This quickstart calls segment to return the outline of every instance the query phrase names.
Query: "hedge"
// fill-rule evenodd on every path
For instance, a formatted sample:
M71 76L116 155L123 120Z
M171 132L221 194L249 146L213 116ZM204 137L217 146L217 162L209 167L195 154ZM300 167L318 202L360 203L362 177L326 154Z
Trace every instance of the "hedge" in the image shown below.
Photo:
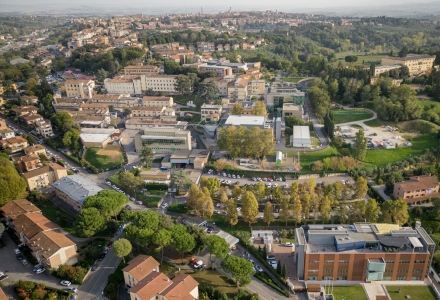
M289 293L287 292L278 285L272 281L272 280L267 274L263 273L258 273L254 275L257 278L274 289L278 291L287 297L289 297Z

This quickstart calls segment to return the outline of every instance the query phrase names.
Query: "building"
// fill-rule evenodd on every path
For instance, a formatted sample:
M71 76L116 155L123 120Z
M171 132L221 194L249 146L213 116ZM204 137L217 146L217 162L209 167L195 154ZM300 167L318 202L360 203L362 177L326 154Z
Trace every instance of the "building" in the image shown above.
M8 226L13 221L23 214L32 213L36 212L41 213L41 210L32 203L29 201L25 199L18 199L9 202L1 207L0 206L0 211L2 218L6 223Z
M22 116L20 118L27 126L34 127L37 122L42 121L44 120L42 116L39 114L30 114Z
M186 131L188 122L184 121L167 121L159 119L145 119L133 118L126 121L125 126L126 129L135 129L142 130L146 128L171 128L169 129L179 128Z
M77 261L77 248L75 243L63 234L57 230L52 230L48 231L42 231L37 234L26 243L32 251L32 253L39 263L51 268L58 268L62 264L75 264Z
M435 250L435 244L425 230L419 226L415 228L403 227L393 224L354 223L353 225L339 224L305 225L295 230L295 247L294 260L297 270L298 279L312 281L320 280L369 281L385 280L394 281L423 281L427 274L432 259L431 255Z
M170 178L170 172L169 170L165 171L158 168L153 168L146 171L142 171L139 175L142 179L146 181L161 182L168 182L169 184Z
M39 155L31 154L30 155L26 155L17 157L13 157L12 159L16 165L17 169L19 173L28 172L32 170L36 169L42 166Z
M243 115L230 115L227 119L224 125L225 127L234 126L238 127L240 126L244 126L248 128L254 127L256 126L260 128L261 129L266 129L270 128L270 126L266 124L266 118L265 116Z
M310 148L311 147L310 134L310 130L308 126L293 126L293 134L291 138L291 143L292 147Z
M204 165L208 162L210 151L203 149L195 149L191 150L178 150L171 154L169 161L170 163L169 168L182 168L192 164L194 170L198 170L203 169Z
M305 96L305 92L301 92L294 87L280 87L272 86L271 91L267 94L266 99L266 107L272 106L275 108L282 108L284 103L292 103L296 105L304 105Z
M169 107L173 107L174 105L173 97L159 96L143 96L142 101L142 105L147 106L154 106Z
M222 111L222 107L221 105L217 105L203 104L201 107L201 121L208 122L217 122L221 119Z
M44 231L48 231L55 230L59 229L57 225L49 220L39 212L35 212L33 213L29 213L21 215L16 219L12 223L11 227L19 238L21 242L26 243L33 237L39 233Z
M10 298L6 295L1 287L0 288L0 300L9 300Z
M151 256L141 254L132 259L125 268L122 269L124 277L124 281L127 288L130 288L134 286L148 275L153 272L159 272L159 263Z
M124 75L158 75L160 72L160 68L156 66L148 65L136 65L134 66L128 66L124 68Z
M65 86L67 97L72 98L76 98L74 97L85 99L91 99L93 96L93 91L95 86L95 82L92 80L69 80L65 81Z
M95 195L102 189L93 182L79 175L71 175L62 178L54 182L52 185L55 189L55 195L60 199L77 211L80 211L83 207L84 202L87 197Z
M13 138L15 137L15 131L9 128L5 125L6 128L0 126L0 139L3 140Z
M137 134L135 137L135 148L137 152L141 152L143 145L148 145L148 147L152 148L153 152L158 153L167 154L172 153L177 150L192 150L191 135L190 131L182 130L178 128L174 129L168 128L144 128L144 134Z
M256 96L260 96L265 94L265 81L263 80L249 80L248 82L247 91L248 95Z
M64 110L71 111L79 111L81 110L81 106L84 102L85 100L84 99L66 98L54 98L52 105L54 109L56 112ZM92 97L97 97L101 95L95 95Z
M300 120L303 120L303 116L304 112L303 111L303 107L300 105L296 105L292 103L283 103L282 110L282 120L285 121L285 118L288 116L292 116Z
M199 70L202 72L206 72L213 71L216 73L216 77L222 77L229 76L233 75L231 67L225 66L209 65L205 63L203 64L198 65Z
M394 69L398 69L402 66L399 64L394 64L392 65L385 65L375 66L374 70L375 70L373 77L374 75L374 77L378 76L383 73L387 72ZM370 67L365 68L368 70L370 70Z
M163 106L136 106L131 109L131 113L132 117L159 117L164 113L166 108Z
M34 106L22 106L11 109L13 110L10 111L15 114L15 116L19 117L31 114L37 114L38 110L38 108Z
M390 56L382 57L381 61L381 65L390 65L397 64L407 66L409 69L410 75L414 75L423 73L431 69L435 60L436 56L429 55L423 54L424 55L414 54L409 54L405 57L394 57Z
M104 79L104 86L108 93L117 94L138 94L138 95L143 93L141 80L141 76L134 76L125 75L121 76L117 76L112 79L108 78Z
M419 176L415 176L411 177L408 181L402 182L397 182L394 184L393 195L395 199L400 198L409 204L418 204L425 203L427 199L439 196L439 183L436 178L428 175L423 175Z
M228 94L229 100L236 101L244 101L247 99L248 95L248 85L249 79L239 78L234 81L229 82L228 85Z
M41 189L49 186L58 180L68 175L66 169L60 165L56 163L50 163L47 165L22 174L20 175L25 179L27 186L28 190L31 191Z
M35 122L35 129L37 133L45 138L54 137L53 130L50 120L43 120L45 119Z
M46 149L43 145L39 144L34 144L34 145L24 148L23 150L26 156L27 155L37 155L37 156L41 154L43 155L47 155L46 153Z
M154 91L155 92L160 92L168 94L170 93L174 93L177 91L175 90L176 76L174 75L160 75L156 74L158 75L146 75L142 76L142 89L145 91L150 89Z
M80 138L83 146L87 148L97 147L99 148L103 148L107 147L107 145L113 141L111 134L103 133L104 134L86 133L80 133Z
M5 151L10 151L11 153L15 153L21 151L25 148L28 147L28 143L27 140L20 136L18 136L16 137L11 138L4 140L0 140L0 144Z

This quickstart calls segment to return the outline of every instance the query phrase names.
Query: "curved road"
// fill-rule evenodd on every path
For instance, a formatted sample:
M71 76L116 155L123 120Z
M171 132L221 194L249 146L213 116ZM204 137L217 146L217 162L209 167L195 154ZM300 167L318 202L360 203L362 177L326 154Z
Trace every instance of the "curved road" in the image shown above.
M339 126L352 125L358 125L362 127L366 126L364 122L372 120L377 119L377 113L371 109L363 108L364 109L372 113L374 115L370 118L357 121L347 122L338 124L334 124ZM352 110L357 108L352 108L338 104L336 104L337 107L341 107L346 110Z

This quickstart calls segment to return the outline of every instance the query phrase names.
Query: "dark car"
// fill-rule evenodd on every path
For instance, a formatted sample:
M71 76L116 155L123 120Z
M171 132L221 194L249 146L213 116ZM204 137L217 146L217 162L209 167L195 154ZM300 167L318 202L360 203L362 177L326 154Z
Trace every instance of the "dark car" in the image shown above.
M107 246L108 248L112 248L113 242L114 241L110 241Z
M19 261L20 259L20 261L24 259L23 255L20 253L18 254L16 255L18 256L16 256Z
M105 257L106 255L107 254L103 253L99 256L98 261L102 261Z
M0 282L4 280L8 279L8 275L1 275L0 278Z
M95 271L98 267L98 264L94 264L91 269L91 271Z

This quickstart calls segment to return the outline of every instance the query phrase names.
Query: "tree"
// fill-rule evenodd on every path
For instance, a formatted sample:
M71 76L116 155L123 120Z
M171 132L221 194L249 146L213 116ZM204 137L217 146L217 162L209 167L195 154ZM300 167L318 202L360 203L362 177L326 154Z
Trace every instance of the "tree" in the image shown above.
M56 71L56 72L64 70L66 68L66 64L64 58L61 56L59 56L53 59L52 60L52 70Z
M263 218L265 223L269 226L274 220L273 207L271 202L269 201L265 203L264 216Z
M226 214L225 218L226 222L230 224L232 226L236 225L238 222L238 215L237 206L235 200L231 199L229 199L226 204Z
M120 238L113 243L112 249L115 255L118 257L122 258L124 263L125 263L125 256L127 256L132 250L132 246L129 240L128 240L124 238Z
M252 114L258 116L266 116L267 114L266 106L264 102L265 101L257 101L255 102L255 106L252 110Z
M230 247L229 245L224 238L222 238L216 235L211 235L207 237L206 236L205 242L206 240L206 246L208 247L208 251L210 254L210 260L212 268L213 269L214 269L214 265L213 264L217 258L225 258L229 252L230 251ZM212 258L213 254L215 257L214 261Z
M192 84L193 84L190 78L186 75L179 75L174 78L176 79L175 86L175 90L185 95L189 95L191 92L192 88Z
M65 111L55 113L51 118L51 121L53 125L57 127L61 132L63 134L70 130L75 123L74 123L72 118L70 114L69 113Z
M2 156L0 158L0 206L2 206L13 200L18 199L24 198L26 194L26 183L24 179L19 175L14 166L9 160L9 159Z
M299 195L297 194L293 194L293 193L291 194L293 201L293 203L291 207L291 216L292 218L295 222L295 227L299 221L300 223L302 219L302 206Z
M364 132L363 129L359 129L359 130L356 134L355 140L353 145L352 150L353 157L361 161L364 160L366 153L367 144L367 140L364 136Z
M202 180L204 178L208 179L203 183L203 186L201 182L200 185L201 187L205 187L209 190L211 197L213 197L219 189L221 184L220 183L219 179L216 177L207 178L202 176Z
M164 247L168 246L171 242L171 239L172 235L170 231L166 229L161 229L152 235L152 242L157 245L158 245L160 250L161 250L161 263L162 265L164 251Z
M99 210L93 207L88 207L90 208L85 208L80 211L76 218L75 224L75 228L79 235L84 237L88 237L92 236L105 227L105 217L101 214Z
M311 103L312 107L315 111L315 112L319 117L323 117L330 109L330 98L328 92L324 89L320 88L316 86L313 86L309 91L308 96Z
M333 113L329 110L325 116L324 119L324 130L331 139L335 138L334 137L334 133L335 125L333 119Z
M104 81L107 77L108 76L108 72L101 68L102 69L100 69L96 72L96 76L95 76L98 82L104 82Z
M206 229L207 228L197 226L192 224L188 224L187 227L188 233L194 238L196 245L194 249L193 248L193 253L199 253L205 249L206 245L206 239L208 236Z
M406 57L409 51L407 46L403 46L400 51L399 50L398 56L402 58Z
M214 163L214 168L215 170L220 172L221 171L222 171L227 164L228 163L226 159L222 158L221 159L217 159Z
M363 199L367 193L368 191L368 183L366 179L360 176L359 176L357 180L356 179L355 193L354 193L356 198L359 199Z
M98 209L101 215L108 220L112 216L116 217L120 212L124 206L129 202L128 198L123 194L113 190L100 190L96 195L90 196L84 201L84 208L90 208L92 207Z
M137 230L136 239L136 244L142 247L145 247L149 245L152 239L154 232L152 229L146 228L141 229Z
M235 198L233 199L238 200L238 197L242 194L242 190L241 190L240 186L236 185L232 188L232 198Z
M288 222L290 218L289 203L289 198L285 197L284 196L281 200L280 205L279 219L283 222L285 222L285 223L287 227L287 222Z
M201 210L203 218L204 217L211 217L214 211L214 206L212 198L211 198L209 190L205 187L203 187L201 191L203 194L203 201Z
M1 237L4 231L5 231L5 227L3 223L0 223L0 240L1 238Z
M226 204L228 200L228 196L227 193L226 188L222 188L224 187L220 188L219 196L219 200L222 206L225 207Z
M407 206L407 202L399 198L396 200L388 200L383 202L381 212L382 210L382 214L380 217L380 221L384 223L391 223L398 224L402 226L408 221L409 217Z
M153 160L153 155L154 157L153 151L151 148L145 145L146 146L143 146L141 151L140 158L141 163L147 167L148 167L152 164Z
M193 250L195 248L196 244L194 239L193 236L188 233L187 229L184 225L180 224L175 226L171 229L173 244L174 249L179 252L181 253L182 264L183 262L183 256L185 252L189 252Z
M242 115L244 110L242 105L239 101L238 103L234 103L231 110L230 114L233 115Z
M259 212L258 211L258 203L253 193L248 191L243 195L242 202L242 207L241 211L243 218L245 222L249 223L249 227L252 223L255 223Z
M118 179L122 188L126 190L133 191L136 198L136 191L143 186L145 182L144 181L141 177L135 176L132 172L128 172L127 171L123 172L118 173Z
M179 189L188 187L192 182L185 170L181 169L181 170L174 172L171 176L171 182L176 185Z
M365 219L369 222L376 222L378 218L378 215L380 211L380 208L376 200L372 198L369 198L365 206Z
M234 281L236 282L237 287L243 287L251 282L251 277L255 272L253 269L253 264L245 259L237 257L232 255L228 255L222 262L221 265L225 272L230 272Z
M320 206L320 210L321 218L326 221L328 221L330 216L331 208L331 203L330 198L329 196L325 196Z

